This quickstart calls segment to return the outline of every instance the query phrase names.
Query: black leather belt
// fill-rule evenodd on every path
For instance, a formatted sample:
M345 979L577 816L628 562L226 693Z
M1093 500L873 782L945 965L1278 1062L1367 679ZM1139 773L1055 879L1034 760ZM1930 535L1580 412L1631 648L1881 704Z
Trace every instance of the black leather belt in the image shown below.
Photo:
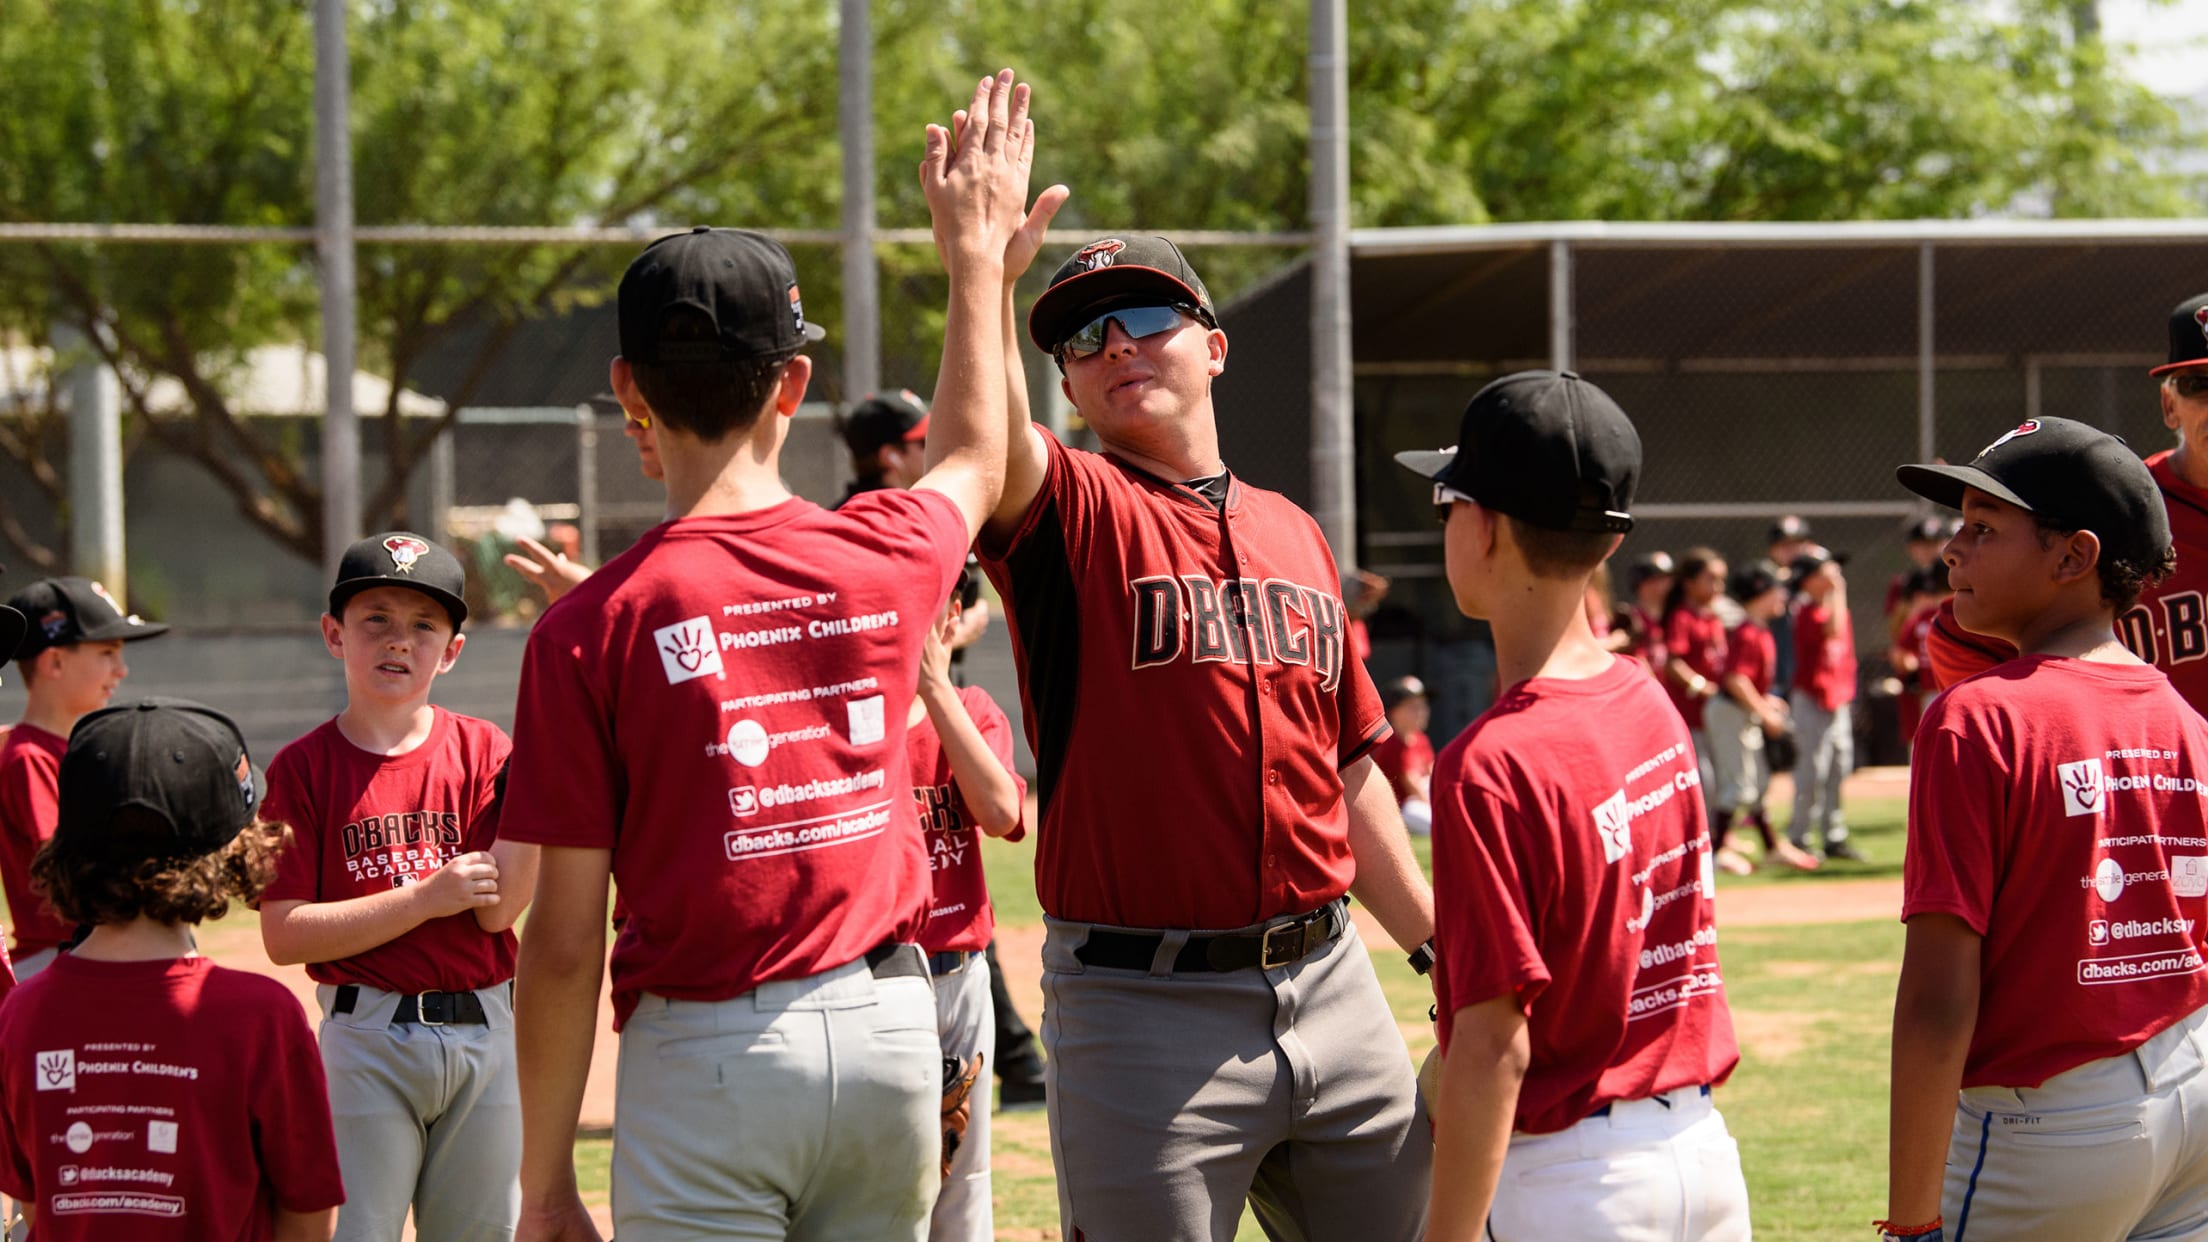
M1660 1093L1650 1098L1668 1108L1674 1107L1673 1101L1668 1097L1691 1090L1697 1091L1700 1097L1708 1098L1712 1093L1712 1088L1705 1083L1696 1087L1687 1087L1677 1088L1670 1092ZM1608 1117L1612 1112L1613 1104L1604 1104L1590 1113L1588 1117Z
M925 979L929 977L926 959L917 945L888 942L865 954L865 960L874 978L915 977Z
M450 992L426 991L402 996L392 1018L393 1022L433 1026L456 1025L487 1025L488 1021L481 998L473 991ZM355 1010L361 990L358 985L346 984L337 987L332 1007L334 1013L349 1014Z
M1345 903L1339 899L1315 911L1249 931L1192 934L1176 955L1172 966L1175 973L1226 972L1255 967L1273 969L1297 963L1337 941L1347 924ZM1074 956L1086 965L1149 971L1164 936L1160 933L1092 929Z

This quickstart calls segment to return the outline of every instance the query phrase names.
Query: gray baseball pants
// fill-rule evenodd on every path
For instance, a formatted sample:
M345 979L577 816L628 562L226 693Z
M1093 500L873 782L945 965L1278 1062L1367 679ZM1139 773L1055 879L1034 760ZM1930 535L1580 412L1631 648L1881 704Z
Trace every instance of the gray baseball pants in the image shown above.
M975 1085L968 1127L934 1204L928 1235L931 1242L994 1242L992 1190L990 1168L991 1068L986 1064ZM995 1025L989 966L982 952L975 952L955 971L933 977L941 1052L965 1063L978 1053L993 1052Z
M941 1054L932 986L925 976L874 977L862 959L801 979L771 982L730 1000L692 1003L646 993L621 1033L612 1168L613 1215L620 1242L702 1242L707 1239L923 1241L939 1186Z
M1046 919L1043 1037L1051 1140L1058 1181L1063 1237L1082 1242L1232 1242L1246 1199L1269 1238L1282 1242L1417 1242L1424 1232L1431 1167L1431 1133L1406 1047L1353 924L1333 945L1285 968L1175 974L1171 966L1189 933L1166 931L1150 972L1087 966L1075 956L1092 926Z
M1842 806L1841 786L1853 768L1852 703L1843 703L1828 711L1811 697L1796 690L1790 696L1791 717L1797 734L1797 758L1794 769L1795 790L1793 818L1788 828L1789 839L1796 845L1809 849L1813 830L1826 845L1845 841L1849 837Z
M505 984L477 992L489 1024L433 1025L392 1021L402 995L361 986L351 1013L332 1012L337 988L322 984L316 991L324 1016L319 1035L346 1198L339 1212L333 1242L398 1242L411 1208L417 1237L460 1242L504 1242L512 1237L519 1212L520 1119L511 1002Z

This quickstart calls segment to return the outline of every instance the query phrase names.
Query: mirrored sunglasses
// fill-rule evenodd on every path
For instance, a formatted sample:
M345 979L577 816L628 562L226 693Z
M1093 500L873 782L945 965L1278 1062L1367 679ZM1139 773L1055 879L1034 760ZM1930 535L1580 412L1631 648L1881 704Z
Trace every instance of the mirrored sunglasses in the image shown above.
M1120 307L1103 313L1074 331L1058 347L1060 358L1090 356L1105 347L1109 323L1116 321L1130 339L1142 339L1172 330L1180 324L1183 315L1200 319L1196 309L1179 303Z

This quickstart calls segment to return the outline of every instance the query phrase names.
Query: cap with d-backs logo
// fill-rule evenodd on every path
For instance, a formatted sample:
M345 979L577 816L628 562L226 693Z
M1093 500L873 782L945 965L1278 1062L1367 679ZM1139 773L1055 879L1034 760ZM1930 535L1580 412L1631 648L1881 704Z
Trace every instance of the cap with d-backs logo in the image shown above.
M2028 420L1998 438L1967 465L1905 465L1897 468L1897 479L1910 491L1945 507L1961 509L1965 488L1973 488L2030 512L2050 526L2064 530L2094 532L2108 557L2135 562L2155 563L2172 543L2165 502L2148 468L2121 438L2077 421L2050 417Z
M783 245L756 231L704 227L658 239L632 262L621 279L616 300L620 354L631 363L660 364L781 357L825 336L819 325L805 321L794 264ZM713 325L715 340L660 340L667 312L684 308L701 314Z
M1629 511L1643 455L1637 431L1620 407L1600 388L1572 372L1532 370L1497 378L1473 396L1462 417L1457 445L1451 449L1399 452L1395 460L1417 474L1467 495L1482 506L1552 531L1627 532L1634 526Z
M266 788L262 773L252 765L241 731L228 715L188 700L152 698L90 712L73 728L59 771L56 846L122 863L199 857L225 847L255 816ZM112 824L116 813L130 807L152 812L163 823L131 833Z
M420 535L404 531L394 531L370 536L351 545L343 555L329 598L329 614L341 619L347 602L362 591L381 586L403 587L429 596L447 609L456 630L465 622L468 611L464 598L465 572L455 556Z
M1098 313L1115 305L1150 303L1178 303L1195 307L1206 325L1217 326L1216 310L1207 289L1177 244L1162 236L1133 235L1100 239L1085 245L1056 270L1049 286L1030 310L1029 333L1037 347L1049 353Z
M163 634L169 627L125 614L103 585L90 579L74 576L41 579L10 598L7 605L22 614L28 626L15 653L17 659L29 659L49 648L89 642L133 641Z
M2183 369L2208 366L2208 292L2183 301L2171 311L2168 321L2169 351L2166 363L2149 371L2152 377Z

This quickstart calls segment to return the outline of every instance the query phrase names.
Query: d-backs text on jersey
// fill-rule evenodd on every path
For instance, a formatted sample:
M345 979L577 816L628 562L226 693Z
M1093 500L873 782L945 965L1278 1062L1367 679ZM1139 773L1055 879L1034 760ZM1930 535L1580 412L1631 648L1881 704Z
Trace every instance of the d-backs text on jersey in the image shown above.
M1129 583L1133 617L1133 667L1137 669L1170 664L1185 658L1191 663L1282 664L1310 666L1320 675L1324 692L1336 690L1343 668L1345 608L1337 595L1279 579L1236 579L1215 581L1200 575L1157 575L1135 579Z

